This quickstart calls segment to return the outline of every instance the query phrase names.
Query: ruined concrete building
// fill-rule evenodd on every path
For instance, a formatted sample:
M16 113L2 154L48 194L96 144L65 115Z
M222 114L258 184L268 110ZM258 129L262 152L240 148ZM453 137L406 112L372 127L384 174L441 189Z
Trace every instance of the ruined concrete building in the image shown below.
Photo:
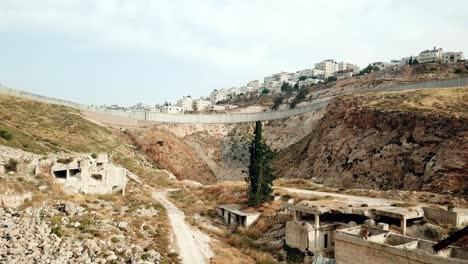
M372 264L377 263L382 264L405 263L410 263L455 264L468 263L468 249L464 249L456 247L449 247L438 252L432 250L435 243L430 241L394 234L390 231L380 230L381 229L358 226L337 231L335 235L335 260L337 264Z
M260 213L253 212L249 212L241 211L241 206L234 204L228 204L224 205L220 205L216 207L217 213L220 218L228 225L236 225L247 228L255 222L259 217Z
M126 170L123 168L115 166L109 162L107 154L99 154L95 159L91 157L73 159L66 164L57 162L51 167L51 171L56 180L62 183L67 187L77 192L81 192L87 194L106 194L114 192L121 191L124 193L127 180L126 177Z
M377 205L370 207L366 204L358 204L335 200L323 200L321 201L302 201L294 207L294 220L286 223L286 244L291 247L296 248L306 253L319 254L328 257L333 257L335 244L334 235L336 230L350 227L367 222L375 226L374 218L380 222L379 226L383 229L388 229L388 224L400 226L402 233L406 233L406 226L416 220L423 218L423 212L421 208L417 207L401 208L403 207L381 206Z

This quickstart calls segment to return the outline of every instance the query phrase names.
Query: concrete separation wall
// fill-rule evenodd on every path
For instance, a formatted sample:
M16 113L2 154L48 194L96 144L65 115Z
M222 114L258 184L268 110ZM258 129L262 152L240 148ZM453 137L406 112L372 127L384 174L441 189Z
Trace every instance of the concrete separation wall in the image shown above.
M142 121L147 122L174 123L198 124L244 123L249 122L282 119L301 114L315 111L326 106L329 99L316 102L306 106L287 110L251 113L208 114L172 114L153 112L138 111L126 112L107 109L95 106L80 104L64 100L56 99L18 90L0 86L0 94L4 94L36 101L53 104L61 105L78 109L92 116L96 114L100 116L104 115L109 117L111 124L113 120L119 121L116 123L131 123L131 125L137 125L142 123ZM436 80L407 84L389 87L371 89L368 91L396 91L426 88L448 88L468 86L468 77L454 79Z

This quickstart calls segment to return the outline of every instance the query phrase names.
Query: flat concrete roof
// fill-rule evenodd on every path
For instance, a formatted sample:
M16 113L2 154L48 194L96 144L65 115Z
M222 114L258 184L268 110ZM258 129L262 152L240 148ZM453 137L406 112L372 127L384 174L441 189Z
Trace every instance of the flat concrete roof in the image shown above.
M424 212L421 207L418 206L408 207L384 206L386 207L379 207L375 209L375 214L380 215L396 218L403 219L403 218L407 219L411 219L420 218L424 216Z
M222 205L218 205L217 207L223 209L224 209L232 213L242 216L256 216L261 214L257 212L247 212L241 211L242 207L241 205L235 204L226 204Z
M382 206L368 206L354 202L350 202L339 200L328 200L308 201L304 200L295 205L295 210L298 211L310 214L317 214L319 215L332 212L337 212L345 214L355 214L369 216L381 215L399 219L411 219L423 217L424 213L421 207L418 206L410 207Z

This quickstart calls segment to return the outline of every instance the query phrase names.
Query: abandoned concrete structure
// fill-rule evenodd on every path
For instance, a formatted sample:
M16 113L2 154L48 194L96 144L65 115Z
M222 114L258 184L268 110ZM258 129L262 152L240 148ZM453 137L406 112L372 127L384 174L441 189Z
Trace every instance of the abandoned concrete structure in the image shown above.
M359 226L340 230L335 235L335 260L337 264L372 264L377 263L382 264L405 263L413 263L418 264L422 263L443 264L455 264L468 263L468 250L455 247L449 247L443 251L435 252L432 247L435 243L430 241L394 234L390 231L386 231L368 227Z
M456 227L460 227L468 224L468 209L455 208L451 210L446 210L441 208L423 207L425 218L426 218L439 224L451 225Z
M333 257L335 243L334 238L335 230L352 227L358 224L364 224L366 221L375 225L375 221L369 222L369 219L375 219L386 224L378 224L383 228L388 229L388 224L393 224L401 227L402 233L406 233L406 226L415 220L423 218L423 212L421 208L417 207L411 207L407 208L388 206L376 206L370 207L365 204L358 204L335 200L322 200L320 201L302 201L294 207L294 220L286 223L286 244L291 247L296 248L304 252L311 252L315 255L320 254L327 257Z
M67 187L77 192L81 192L87 194L106 194L118 191L122 191L124 193L127 180L126 177L126 171L124 168L118 167L110 163L106 154L99 154L95 159L91 157L81 158L75 159L67 164L57 162L51 167L51 171L56 180L62 183Z
M241 226L247 228L255 222L259 217L261 213L253 213L241 211L241 206L234 204L228 204L224 205L220 205L216 207L217 213L220 218L228 225L236 225Z

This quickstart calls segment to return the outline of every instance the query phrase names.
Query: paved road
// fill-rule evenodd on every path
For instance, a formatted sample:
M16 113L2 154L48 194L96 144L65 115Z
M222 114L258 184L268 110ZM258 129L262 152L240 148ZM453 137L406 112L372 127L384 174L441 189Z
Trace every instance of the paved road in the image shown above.
M210 237L186 223L185 218L185 214L166 198L166 191L154 191L152 196L165 207L171 224L178 252L183 264L201 264L208 263L209 259L213 256L210 245L211 241Z

